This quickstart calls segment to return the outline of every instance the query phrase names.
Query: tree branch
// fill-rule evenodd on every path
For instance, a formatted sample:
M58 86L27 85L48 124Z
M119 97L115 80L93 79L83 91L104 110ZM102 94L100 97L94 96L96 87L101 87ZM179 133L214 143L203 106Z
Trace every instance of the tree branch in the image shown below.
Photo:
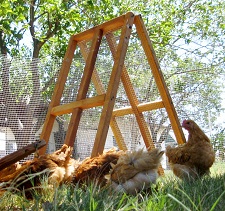
M34 16L34 9L35 1L37 0L31 0L30 7L30 22L29 23L30 27L30 31L33 41L35 39L35 35L34 22L35 21Z

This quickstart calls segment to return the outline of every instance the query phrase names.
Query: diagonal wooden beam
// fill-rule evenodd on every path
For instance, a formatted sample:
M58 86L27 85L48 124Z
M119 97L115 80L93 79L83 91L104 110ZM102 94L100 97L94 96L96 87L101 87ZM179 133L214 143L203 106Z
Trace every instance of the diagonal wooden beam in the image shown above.
M35 152L40 148L41 148L46 145L46 142L44 140L40 140L26 146L0 159L0 171L7 167L8 167L13 164L17 162L31 154Z
M88 91L89 86L91 81L91 77L93 72L97 56L102 38L103 32L103 31L99 29L95 31L95 35L94 35L91 47L86 64L84 70L77 96L77 101L80 100L85 99ZM64 143L72 147L74 146L75 139L81 116L83 108L74 108L72 114L68 128L66 136L65 141Z
M52 115L51 112L52 108L59 105L64 88L68 75L74 54L77 44L76 40L75 42L72 35L68 44L67 50L64 57L61 68L59 74L57 82L55 86L53 94L48 110L46 117L40 137L41 140L45 140L46 141L46 145L42 148L39 151L40 154L45 154L49 139L53 126L56 116Z
M139 126L140 131L144 141L147 149L151 149L155 148L153 140L152 140L150 132L147 124L142 113L138 109L139 102L137 98L130 79L129 75L125 66L123 66L123 70L121 75L121 79L126 93L132 108L132 110L136 118L137 122ZM112 33L108 33L106 36L108 44L112 53L114 60L116 59L117 45L114 37Z
M106 93L106 97L101 116L93 148L92 152L91 157L97 156L99 154L103 153L104 148L110 122L115 102L117 91L118 89L123 67L126 54L131 33L134 20L134 14L132 13L127 13L125 16L124 23L121 32L120 40L118 46L117 54L115 59L110 78L107 91Z
M113 116L110 121L110 126L111 128L118 145L119 149L126 151L127 150L127 146L126 145L122 134L117 123L115 118ZM98 74L96 69L94 67L94 70L92 76L92 81L96 89L98 95L102 94L106 92ZM85 61L87 61L87 53L89 50L87 47L86 43L82 42L77 45L80 47L83 58L84 56Z
M137 15L139 16L135 16L135 24L137 32L138 35L140 39L144 50L148 60L148 62L150 66L158 88L164 105L167 112L175 135L178 143L181 144L186 142L185 139L178 117L171 98L168 89L166 85L156 56L151 42L149 37L145 26L141 17L141 15Z

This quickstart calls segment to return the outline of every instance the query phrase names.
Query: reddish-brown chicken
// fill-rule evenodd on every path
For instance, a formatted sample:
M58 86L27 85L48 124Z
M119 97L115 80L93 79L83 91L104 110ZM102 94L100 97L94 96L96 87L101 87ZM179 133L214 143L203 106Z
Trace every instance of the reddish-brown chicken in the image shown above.
M209 173L210 168L213 164L215 160L215 153L209 139L205 134L194 121L190 120L183 120L182 127L186 129L189 134L187 143L177 146L179 147L173 148L169 145L166 149L166 154L174 174L182 179L197 178Z
M98 156L91 158L89 158L89 157L82 161L82 162L76 169L73 176L73 183L86 184L93 182L94 182L103 186L105 185L107 180L105 179L105 175L108 174L111 168L111 164L116 164L119 157L125 152L121 150L117 151L114 147L113 149L109 150Z
M28 161L24 163L18 168L14 167L14 171L7 171L8 175L4 174L4 169L0 174L2 173L2 177L0 178L0 182L2 185L0 190L2 192L12 185L19 190L24 190L26 198L32 198L32 192L33 186L35 190L41 189L40 185L41 183L41 178L48 176L48 183L52 185L57 186L61 184L61 183L70 182L72 179L73 174L79 163L79 162L71 158L72 148L64 144L62 148L51 154L46 154L32 160Z

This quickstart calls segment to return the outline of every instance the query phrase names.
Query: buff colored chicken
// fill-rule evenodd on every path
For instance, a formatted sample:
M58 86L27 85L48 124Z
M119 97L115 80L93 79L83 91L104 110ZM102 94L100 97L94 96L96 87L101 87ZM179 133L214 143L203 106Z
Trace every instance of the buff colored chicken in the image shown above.
M158 174L157 170L160 164L161 159L164 152L158 149L154 149L149 151L140 150L131 152L127 152L120 156L116 164L117 165L112 164L112 168L106 178L110 187L116 191L120 191L124 192L128 194L135 194L140 191L149 188L151 184L155 184L157 177L158 179Z
M174 174L178 177L182 179L188 179L200 177L206 174L209 174L209 169L213 164L215 160L215 153L209 139L205 134L194 121L190 120L184 120L181 126L187 130L189 134L187 143L177 146L179 147L173 148L169 145L166 149L166 155L170 164Z

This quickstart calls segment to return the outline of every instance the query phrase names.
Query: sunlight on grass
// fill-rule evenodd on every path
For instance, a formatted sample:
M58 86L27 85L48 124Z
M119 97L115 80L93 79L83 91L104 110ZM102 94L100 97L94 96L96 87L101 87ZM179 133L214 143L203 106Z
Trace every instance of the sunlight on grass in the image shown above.
M213 211L220 211L224 209L225 205L225 163L215 163L211 169L211 175L191 182L182 181L174 176L170 170L165 170L165 175L159 178L157 184L153 186L149 192L140 193L135 196L131 196L120 193L120 194L112 192L106 188L101 188L95 184L85 187L78 187L78 185L63 185L58 188L54 188L46 184L46 180L42 182L42 191L33 191L33 200L28 200L23 197L23 190L16 194L9 191L3 194L0 199L0 210L39 210L43 211L54 210L89 210L93 211L104 210L118 210L122 211L137 210L155 211L168 210L181 210L202 211L206 210ZM11 188L8 190L16 190Z
M217 161L219 162L215 162L211 168L211 172L212 176L215 175L220 175L225 174L225 162Z

